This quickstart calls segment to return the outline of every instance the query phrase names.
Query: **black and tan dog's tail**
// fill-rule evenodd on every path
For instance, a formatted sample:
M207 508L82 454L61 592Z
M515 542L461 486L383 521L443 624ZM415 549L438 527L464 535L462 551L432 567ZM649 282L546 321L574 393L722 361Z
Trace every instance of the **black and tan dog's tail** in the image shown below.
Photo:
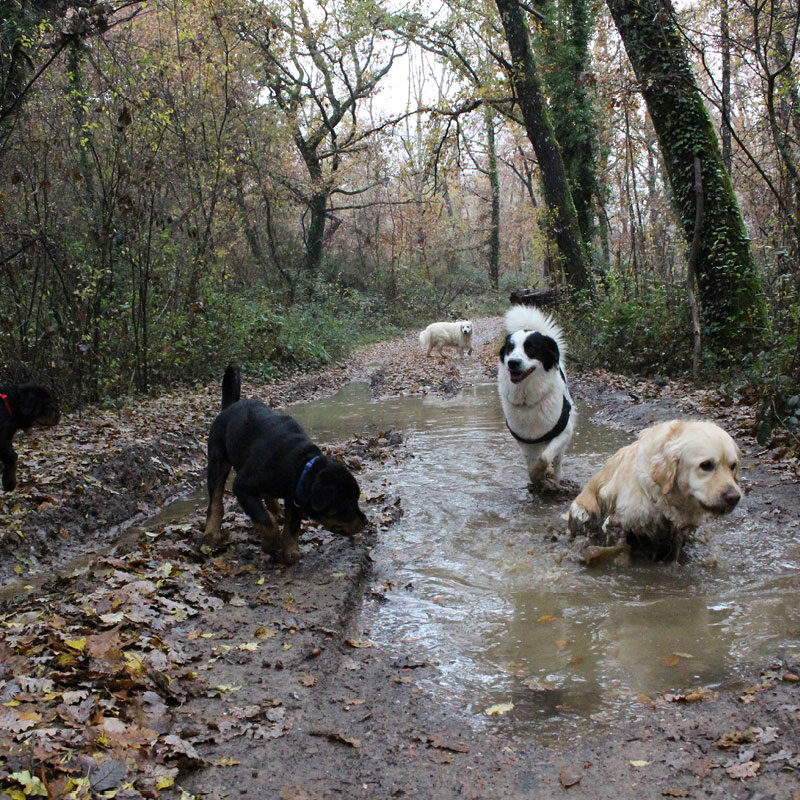
M226 408L230 405L240 400L241 392L241 375L239 367L232 364L226 368L223 378L222 385L222 409Z

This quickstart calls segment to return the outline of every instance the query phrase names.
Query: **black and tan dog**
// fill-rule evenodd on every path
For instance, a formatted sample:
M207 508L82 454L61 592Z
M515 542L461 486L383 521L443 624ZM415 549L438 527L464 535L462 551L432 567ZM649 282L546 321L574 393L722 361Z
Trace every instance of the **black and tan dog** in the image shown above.
M16 465L18 457L12 446L12 438L18 430L26 430L34 426L53 426L59 421L60 413L56 403L49 391L40 385L29 384L0 385L0 460L3 464L2 479L3 488L7 491L13 490L17 483Z
M293 563L300 555L298 540L301 520L305 514L334 532L352 535L362 530L367 519L358 506L360 491L357 481L343 464L324 455L292 417L276 413L257 398L240 399L241 384L239 369L230 365L225 372L222 385L222 410L212 424L209 435L207 481L209 500L205 533L206 543L216 546L220 543L224 488L231 467L236 471L233 492L261 536L262 548L278 562ZM284 528L281 534L276 521L279 497L284 503Z

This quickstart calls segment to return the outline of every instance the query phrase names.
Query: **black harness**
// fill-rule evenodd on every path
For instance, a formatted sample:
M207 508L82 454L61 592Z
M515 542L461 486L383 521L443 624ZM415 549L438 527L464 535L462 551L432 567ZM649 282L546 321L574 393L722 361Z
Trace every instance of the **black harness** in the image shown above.
M555 438L564 431L568 423L571 411L571 404L564 394L560 417L552 429L543 435L534 439L523 438L513 431L506 419L506 426L514 438L519 442L527 444L538 444L548 442Z

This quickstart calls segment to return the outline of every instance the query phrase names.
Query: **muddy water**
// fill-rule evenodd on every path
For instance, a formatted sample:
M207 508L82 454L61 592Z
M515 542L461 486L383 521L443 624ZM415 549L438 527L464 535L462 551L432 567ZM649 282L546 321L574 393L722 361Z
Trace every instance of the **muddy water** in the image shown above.
M374 553L377 569L374 589L384 593L389 602L367 605L361 622L365 634L374 641L392 645L419 660L437 665L436 678L427 685L434 699L447 697L481 720L522 734L561 735L592 720L611 720L617 713L636 714L637 704L658 693L735 680L739 667L782 648L796 647L800 613L796 600L800 550L795 537L767 519L751 517L745 501L732 517L707 525L708 543L697 547L697 558L688 565L640 565L586 569L568 555L561 518L569 499L543 501L528 494L522 458L504 425L494 384L480 383L453 400L402 398L370 403L367 385L351 384L335 397L291 409L315 438L323 441L343 438L356 431L405 430L407 449L414 457L387 470L392 492L403 497L404 518L382 534ZM565 477L582 483L629 436L590 423L590 410L580 407L580 422L565 462ZM486 716L485 709L499 703L514 703L502 718Z

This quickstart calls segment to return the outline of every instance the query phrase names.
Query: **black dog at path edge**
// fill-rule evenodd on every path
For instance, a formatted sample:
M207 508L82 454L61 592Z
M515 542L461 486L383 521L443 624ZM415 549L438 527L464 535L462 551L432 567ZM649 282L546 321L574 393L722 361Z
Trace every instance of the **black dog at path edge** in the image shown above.
M311 517L333 532L352 535L362 530L367 519L358 506L360 491L357 481L343 464L324 455L292 417L276 413L257 398L240 399L241 381L239 369L230 364L225 372L222 384L222 410L212 424L209 435L207 481L209 500L205 533L206 544L220 545L224 487L231 468L236 471L232 491L260 534L263 550L280 562L293 564L299 557L299 528L303 516ZM275 518L279 512L278 497L284 501L284 527L281 535Z
M12 446L12 438L18 430L26 430L34 426L52 426L59 422L60 412L56 403L49 391L43 387L33 384L13 384L0 386L0 460L3 464L2 479L3 488L7 491L13 490L17 483L16 467L17 463L17 455Z

